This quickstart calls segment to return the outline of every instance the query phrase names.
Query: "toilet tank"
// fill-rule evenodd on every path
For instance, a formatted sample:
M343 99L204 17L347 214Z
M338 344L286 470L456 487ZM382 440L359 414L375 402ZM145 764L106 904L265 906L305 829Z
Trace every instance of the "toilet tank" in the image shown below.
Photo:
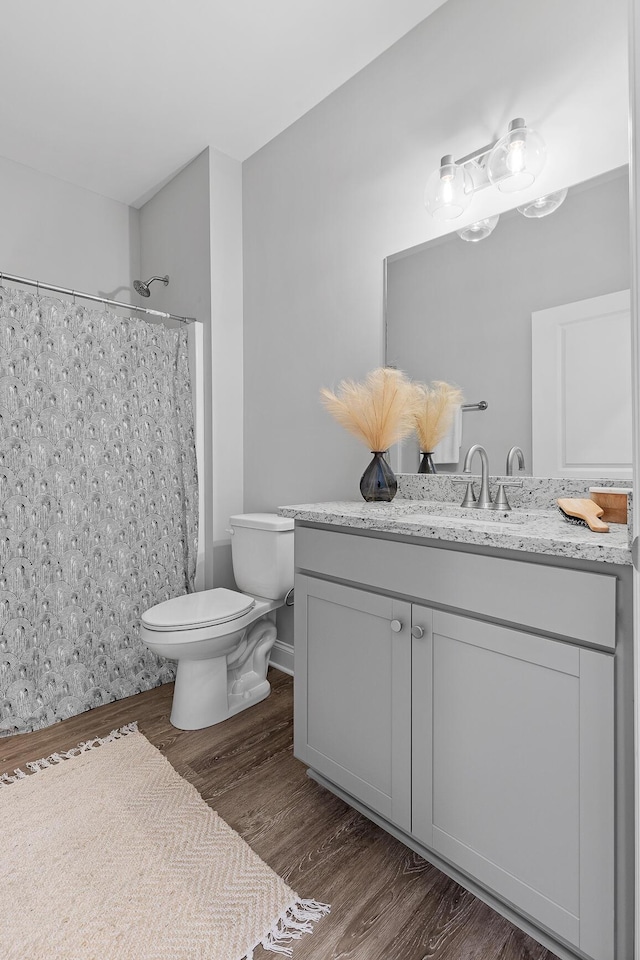
M266 513L234 515L230 519L233 572L237 586L240 591L270 599L282 599L293 585L294 577L294 519Z

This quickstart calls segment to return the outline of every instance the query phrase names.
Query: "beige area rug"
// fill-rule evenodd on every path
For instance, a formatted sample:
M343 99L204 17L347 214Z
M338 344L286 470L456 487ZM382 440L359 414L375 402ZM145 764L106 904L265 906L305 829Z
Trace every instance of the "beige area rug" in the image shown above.
M268 951L291 956L291 943L312 930L312 923L328 912L328 906L299 898L203 800L193 786L179 776L162 754L133 725L64 753L26 765L33 775L18 771L0 778L0 952L4 960L221 960L250 960L258 943Z

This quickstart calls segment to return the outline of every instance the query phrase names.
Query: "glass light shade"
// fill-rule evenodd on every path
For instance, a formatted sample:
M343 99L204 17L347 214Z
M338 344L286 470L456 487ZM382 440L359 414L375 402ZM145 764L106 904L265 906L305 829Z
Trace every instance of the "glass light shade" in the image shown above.
M497 142L489 154L487 165L487 174L490 182L502 192L509 193L526 189L532 185L544 166L546 155L546 147L541 136L526 126L522 117L510 122L508 134Z
M473 196L473 181L467 170L462 166L455 163L451 154L442 158L440 167L432 173L426 185L424 201L429 213L437 220L450 220L455 219L463 213L469 205Z
M528 218L542 218L554 212L564 201L568 193L568 188L563 189L546 195L517 208L519 212Z
M457 231L458 236L465 241L473 242L477 242L486 238L493 232L499 220L499 214L494 216L477 221L460 230Z

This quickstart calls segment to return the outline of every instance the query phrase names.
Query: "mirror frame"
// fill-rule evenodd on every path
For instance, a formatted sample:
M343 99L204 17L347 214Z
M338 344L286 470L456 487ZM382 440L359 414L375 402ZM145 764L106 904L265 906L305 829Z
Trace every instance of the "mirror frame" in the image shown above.
M640 80L640 0L630 0L629 6L630 142L630 234L631 258L631 319L632 341L632 414L633 488L635 496L640 487L640 390L639 325L640 301L639 290L640 274L638 262L640 247L640 169L638 161L640 146L640 94L638 87ZM635 753L634 774L635 788L635 932L634 959L640 960L640 765L639 761L640 735L640 574L638 562L638 538L636 534L632 542L634 607L633 614L634 698L635 720L634 729Z

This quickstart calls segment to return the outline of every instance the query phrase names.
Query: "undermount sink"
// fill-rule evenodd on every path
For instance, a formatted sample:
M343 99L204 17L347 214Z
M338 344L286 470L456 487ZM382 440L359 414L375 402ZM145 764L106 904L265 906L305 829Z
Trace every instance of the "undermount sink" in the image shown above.
M399 515L397 519L402 522L409 521L427 523L431 521L437 522L446 519L481 525L492 524L514 524L523 523L525 518L511 511L497 511L473 508L449 507L450 509L434 511L429 509L421 510Z
M463 507L458 503L446 501L408 500L399 499L392 502L374 502L362 504L359 509L366 518L379 516L398 522L421 523L425 525L437 525L451 521L475 526L480 525L515 525L539 519L545 514L541 511L529 512L519 508L513 508L509 510L500 510L472 507Z

